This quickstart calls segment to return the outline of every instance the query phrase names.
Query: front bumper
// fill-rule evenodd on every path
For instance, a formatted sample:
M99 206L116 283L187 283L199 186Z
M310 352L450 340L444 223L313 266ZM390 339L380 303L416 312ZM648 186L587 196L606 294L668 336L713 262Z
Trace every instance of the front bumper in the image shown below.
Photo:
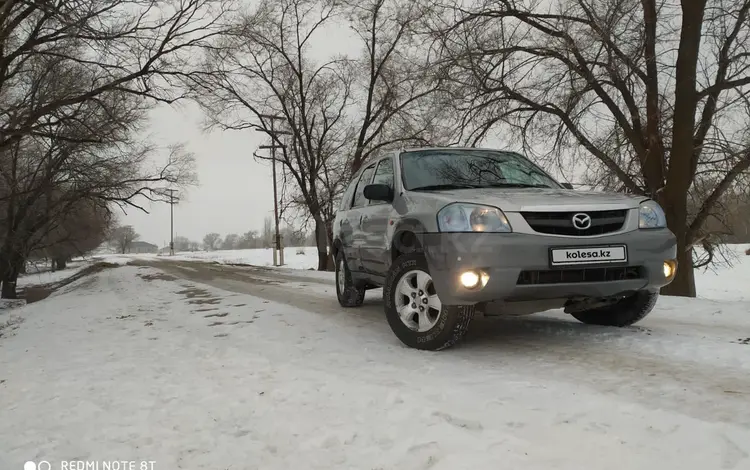
M676 259L676 237L667 229L652 230L638 230L601 237L562 237L513 233L506 234L474 233L422 233L422 243L436 290L443 303L449 305L472 304L502 300L509 301L578 298L597 298L613 296L639 290L657 290L672 281L664 277L663 262ZM567 282L540 284L529 284L519 283L519 275L524 271L579 270L583 268L602 268L639 267L641 275L636 279L622 279L597 282ZM585 265L555 267L550 265L550 248L594 247L602 245L627 245L627 262L615 264ZM469 269L485 271L489 276L487 284L481 289L467 289L460 284L459 275Z

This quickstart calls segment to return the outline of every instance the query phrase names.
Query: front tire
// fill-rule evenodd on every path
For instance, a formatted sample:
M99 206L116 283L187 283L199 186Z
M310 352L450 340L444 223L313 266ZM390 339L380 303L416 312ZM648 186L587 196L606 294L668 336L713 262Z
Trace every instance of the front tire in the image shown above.
M365 295L365 290L364 286L358 286L354 284L343 250L339 250L336 259L336 269L335 273L337 298L341 306L347 308L362 306Z
M617 303L603 307L586 311L570 313L572 316L585 324L622 327L633 325L647 316L653 309L659 297L659 292L640 291L635 294L621 300Z
M383 291L385 312L389 326L402 343L411 348L434 351L448 348L459 342L465 334L474 315L474 305L444 306L435 291L426 261L422 254L402 254L392 265L387 277Z

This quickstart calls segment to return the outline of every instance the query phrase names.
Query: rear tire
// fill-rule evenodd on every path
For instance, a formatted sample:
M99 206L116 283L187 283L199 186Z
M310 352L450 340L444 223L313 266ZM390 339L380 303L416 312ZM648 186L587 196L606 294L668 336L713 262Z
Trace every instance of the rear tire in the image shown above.
M653 309L659 297L659 292L640 291L635 294L622 300L615 304L587 311L571 313L574 318L586 324L622 327L633 325L647 316Z
M395 260L389 271L383 291L385 313L390 327L399 340L407 346L415 349L435 351L448 348L459 342L467 332L475 310L473 305L448 306L441 303L434 289L426 260L421 253L403 254Z
M365 287L355 285L352 278L346 259L341 249L336 256L336 269L335 273L337 298L341 306L347 308L358 307L362 305L365 297Z

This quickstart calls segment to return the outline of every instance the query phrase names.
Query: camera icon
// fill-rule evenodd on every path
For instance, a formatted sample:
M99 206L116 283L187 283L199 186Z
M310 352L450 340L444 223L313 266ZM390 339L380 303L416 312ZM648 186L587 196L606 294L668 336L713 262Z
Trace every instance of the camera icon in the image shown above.
M23 470L51 470L51 465L49 462L45 461L40 461L38 464L32 461L28 461L23 465Z

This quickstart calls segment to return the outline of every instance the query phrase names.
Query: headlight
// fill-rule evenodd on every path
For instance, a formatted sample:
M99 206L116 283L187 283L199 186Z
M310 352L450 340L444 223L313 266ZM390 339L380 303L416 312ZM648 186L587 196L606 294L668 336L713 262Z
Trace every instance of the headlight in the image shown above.
M502 232L506 233L512 231L511 227L504 213L499 209L494 207L471 204L458 203L454 203L446 206L439 211L437 216L438 220L438 227L441 232Z
M666 227L666 217L664 212L658 203L652 200L648 200L640 203L639 214L639 229L645 229L662 228Z

